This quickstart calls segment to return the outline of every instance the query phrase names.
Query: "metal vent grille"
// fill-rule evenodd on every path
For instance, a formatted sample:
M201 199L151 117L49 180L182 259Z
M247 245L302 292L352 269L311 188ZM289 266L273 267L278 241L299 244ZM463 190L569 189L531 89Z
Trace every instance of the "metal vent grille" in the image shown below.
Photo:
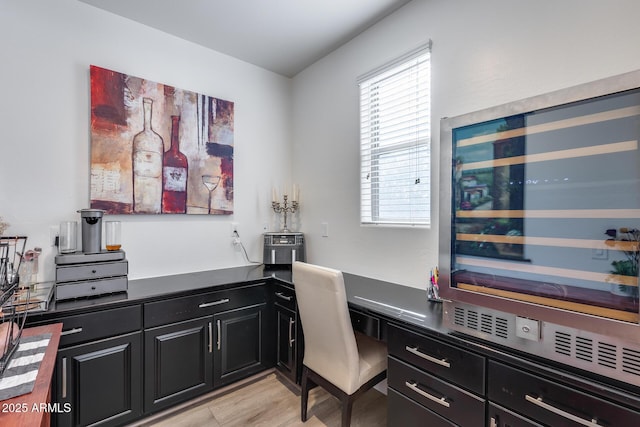
M587 362L592 362L593 358L593 340L588 338L580 337L576 337L576 358L583 360Z
M495 325L496 329L495 330L495 335L500 338L507 339L509 338L509 323L507 319L503 318L496 318Z
M465 326L465 320L464 322L465 316L465 311L463 308L459 307L455 307L454 312L454 324L458 326Z
M459 307L454 307L454 321L455 325L468 329L481 332L482 333L504 339L509 339L509 320L505 318L497 317L487 313L481 313L474 310L470 310Z
M475 311L469 310L467 311L466 322L466 326L471 329L476 330L478 330L478 313Z
M572 352L571 351L571 336L565 332L556 331L555 336L555 351L560 354L566 356L571 356Z
M492 334L493 332L493 316L483 313L481 315L481 329L480 327L481 332L488 334Z
M624 372L638 376L640 376L640 351L635 350L627 348L622 348L622 369Z
M598 358L597 363L602 366L613 369L615 369L617 364L617 350L615 345L607 343L602 342L598 342Z
M622 340L605 335L546 322L540 322L541 331L539 340L524 339L516 334L516 326L517 316L496 310L454 302L447 302L443 323L450 328L483 339L511 347L594 373L602 375L635 385L640 386L640 342Z

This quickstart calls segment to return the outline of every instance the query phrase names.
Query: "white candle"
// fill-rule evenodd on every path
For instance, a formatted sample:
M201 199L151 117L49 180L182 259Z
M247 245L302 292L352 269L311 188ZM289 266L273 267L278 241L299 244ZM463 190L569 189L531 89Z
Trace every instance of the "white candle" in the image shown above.
M272 202L275 203L278 201L277 197L277 193L275 187L272 187Z
M292 201L298 202L299 193L299 189L297 185L295 183L293 186L293 190Z

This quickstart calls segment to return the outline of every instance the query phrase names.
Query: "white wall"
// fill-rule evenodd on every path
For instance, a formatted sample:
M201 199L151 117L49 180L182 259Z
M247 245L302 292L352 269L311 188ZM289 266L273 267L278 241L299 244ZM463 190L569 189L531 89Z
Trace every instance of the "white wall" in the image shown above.
M124 215L115 217L123 222L122 239L129 263L129 279L246 264L243 254L232 245L230 222L238 222L240 234L252 260L260 260L262 255L260 235L263 223L273 224L274 218L270 208L271 185L290 182L290 101L291 80L262 69L108 13L75 0L0 0L0 42L2 94L0 104L0 215L12 225L6 234L23 234L28 236L27 248L41 246L44 252L40 267L40 280L52 280L54 276L54 251L49 242L50 228L65 220L79 220L78 209L89 207L90 94L89 65L93 64L139 77L235 102L235 139L234 174L235 212L232 216L182 215L142 216Z
M415 0L293 78L293 177L301 185L301 228L307 235L309 261L364 275L417 287L426 286L429 271L438 261L438 232L439 118L458 115L640 68L640 24L640 2L633 0L563 0L559 1L467 0ZM358 76L429 40L433 40L432 67L433 96L432 100L433 222L429 229L359 227L358 95L355 81ZM322 222L329 223L329 237L321 237Z

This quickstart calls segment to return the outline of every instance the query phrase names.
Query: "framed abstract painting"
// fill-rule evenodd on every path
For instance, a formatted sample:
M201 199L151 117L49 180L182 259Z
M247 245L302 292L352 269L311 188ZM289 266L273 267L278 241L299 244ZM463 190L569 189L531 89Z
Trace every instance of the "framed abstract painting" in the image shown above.
M91 65L90 69L91 91L91 155L90 202L91 208L102 209L111 214L233 214L234 103Z

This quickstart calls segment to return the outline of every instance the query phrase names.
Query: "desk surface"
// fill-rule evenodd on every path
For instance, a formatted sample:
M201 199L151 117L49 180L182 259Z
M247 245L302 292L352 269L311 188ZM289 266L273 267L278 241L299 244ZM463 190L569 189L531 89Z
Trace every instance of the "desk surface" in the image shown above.
M0 425L4 427L16 427L49 426L49 408L45 406L50 400L51 381L56 359L62 325L61 323L47 325L23 329L23 336L26 337L48 333L52 334L49 344L39 369L33 391L27 394L0 401Z

